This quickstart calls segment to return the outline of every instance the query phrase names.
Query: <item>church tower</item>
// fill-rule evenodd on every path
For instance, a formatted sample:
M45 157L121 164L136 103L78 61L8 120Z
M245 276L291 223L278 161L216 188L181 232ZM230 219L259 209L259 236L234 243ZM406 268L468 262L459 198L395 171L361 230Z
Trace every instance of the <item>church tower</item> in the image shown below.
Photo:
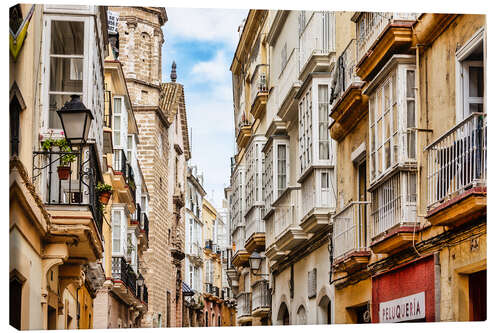
M172 167L177 163L172 153L175 143L172 134L172 118L162 105L163 90L161 60L161 49L164 42L162 27L167 21L167 15L164 8L152 7L109 7L110 11L118 14L118 34L110 37L110 42L117 58L122 64L129 94L139 131L137 149L138 157L150 197L141 199L141 210L147 214L149 221L149 247L139 264L145 270L144 281L148 289L148 311L141 322L141 327L168 327L181 326L182 314L182 295L179 291L183 276L182 270L177 269L183 259L178 256L185 249L181 246L174 251L176 235L183 240L184 234L184 226L174 202L175 190L175 182L172 178Z

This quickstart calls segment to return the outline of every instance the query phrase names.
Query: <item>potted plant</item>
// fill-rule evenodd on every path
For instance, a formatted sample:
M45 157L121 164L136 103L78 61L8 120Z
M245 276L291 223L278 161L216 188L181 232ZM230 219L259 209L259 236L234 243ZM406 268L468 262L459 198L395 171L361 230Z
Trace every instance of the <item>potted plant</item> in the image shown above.
M108 203L111 196L112 190L112 186L108 184L98 183L98 185L96 187L96 191L99 196L99 199L101 203L106 205Z
M42 143L42 148L46 151L51 150L53 146L57 146L61 152L67 152L70 154L62 154L60 160L60 164L57 169L58 175L60 180L66 180L70 177L71 169L70 164L75 160L76 156L73 154L71 154L72 151L68 143L64 138L56 140L49 138Z

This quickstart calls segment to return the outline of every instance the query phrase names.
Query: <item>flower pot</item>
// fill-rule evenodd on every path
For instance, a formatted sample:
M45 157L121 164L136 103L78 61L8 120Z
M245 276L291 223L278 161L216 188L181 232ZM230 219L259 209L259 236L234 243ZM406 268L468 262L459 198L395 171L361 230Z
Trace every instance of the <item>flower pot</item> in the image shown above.
M99 198L101 203L105 205L108 203L111 195L111 192L102 192L104 193L100 193L100 197Z
M62 180L66 180L69 178L71 169L70 166L58 166L58 170L57 168L59 179Z

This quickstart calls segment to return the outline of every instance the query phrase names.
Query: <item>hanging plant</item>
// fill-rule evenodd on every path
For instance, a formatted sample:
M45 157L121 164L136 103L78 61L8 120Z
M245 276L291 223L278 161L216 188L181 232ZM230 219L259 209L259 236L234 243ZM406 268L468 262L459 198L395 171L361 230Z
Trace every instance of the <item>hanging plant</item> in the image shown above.
M102 183L99 182L96 187L96 192L99 197L100 202L105 205L108 203L112 193L112 186L108 184Z
M71 172L71 163L75 161L76 157L73 153L66 139L62 138L60 139L55 139L49 138L42 142L42 149L45 151L51 151L53 147L58 147L61 152L63 152L60 158L60 164L57 169L58 173L59 179L63 180L67 180L70 176Z

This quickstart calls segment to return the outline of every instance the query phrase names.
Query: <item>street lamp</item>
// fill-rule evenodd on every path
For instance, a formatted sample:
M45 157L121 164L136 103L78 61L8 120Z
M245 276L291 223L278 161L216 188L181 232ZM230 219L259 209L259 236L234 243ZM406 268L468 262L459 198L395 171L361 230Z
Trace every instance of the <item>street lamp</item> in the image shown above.
M137 283L139 287L142 287L144 284L144 279L141 273L137 279Z
M268 274L258 274L257 272L259 271L263 258L255 251L254 251L249 258L250 268L251 271L253 275L260 276L268 276Z
M63 107L56 111L61 121L65 136L70 145L76 144L77 145L82 145L86 142L93 117L91 111L85 107L85 106L81 101L79 95L71 95L71 100L65 103Z

